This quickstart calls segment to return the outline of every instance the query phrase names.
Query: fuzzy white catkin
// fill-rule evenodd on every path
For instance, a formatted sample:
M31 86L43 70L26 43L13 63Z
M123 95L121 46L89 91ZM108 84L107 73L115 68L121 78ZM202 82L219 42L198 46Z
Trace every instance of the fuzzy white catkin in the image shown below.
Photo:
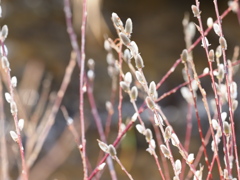
M209 17L207 20L207 25L209 28L213 26L213 21L212 17Z
M10 131L10 135L12 139L16 142L18 141L18 136L15 131Z
M16 76L13 76L11 79L11 83L13 87L16 87L17 85L17 80Z
M12 101L12 97L11 97L10 93L5 93L5 98L8 103L10 103Z
M21 132L24 127L24 119L19 119L18 124L18 126L20 130Z

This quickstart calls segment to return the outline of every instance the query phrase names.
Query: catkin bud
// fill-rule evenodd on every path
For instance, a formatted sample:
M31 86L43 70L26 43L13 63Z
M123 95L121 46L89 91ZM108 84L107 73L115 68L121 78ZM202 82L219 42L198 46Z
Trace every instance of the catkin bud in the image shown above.
M198 17L200 17L200 13L202 13L198 10L200 9L195 5L192 5L191 8L194 15L194 17L200 18Z
M223 64L219 64L218 67L218 71L217 78L220 80L218 81L222 81L224 77L225 70L224 69L224 65Z
M164 133L165 141L169 140L171 138L172 134L172 130L171 126L167 126Z
M130 95L131 99L131 100L136 101L136 100L138 96L138 90L136 86L133 86L131 89Z
M5 93L5 98L8 103L11 103L12 101L12 95L11 97L10 93Z
M162 144L161 146L160 144L160 148L163 154L166 158L170 158L171 155L170 152L166 146Z
M125 81L127 85L130 85L132 81L132 74L129 72L127 72L124 77L124 83Z
M11 85L14 87L18 86L17 85L17 80L16 76L13 76L11 79Z
M93 81L95 77L95 74L93 70L88 70L87 72L87 76L90 81Z
M6 38L8 35L8 27L9 26L5 25L2 27L1 34L1 38L0 38L2 41L3 42Z
M66 120L68 126L72 125L74 120L70 117L69 116Z
M182 51L181 58L183 63L187 62L188 57L188 53L187 49L185 49Z
M129 38L128 39L127 35L121 32L120 31L119 36L121 40L125 46L129 46L130 42L131 42Z
M24 119L19 119L18 124L18 126L20 130L21 132L24 126Z
M5 70L9 70L10 65L7 57L6 56L2 56L1 61L3 70L4 69Z
M117 14L116 13L112 13L112 20L115 25L115 26L119 28L123 26L123 24L121 20Z
M192 164L194 160L194 154L192 153L190 154L189 154L187 158L187 162L190 164Z
M222 49L226 50L227 48L227 43L225 38L221 36L219 39L219 43Z
M126 92L130 91L129 90L129 85L126 85L128 84L124 81L121 81L120 83L120 87Z
M147 130L143 133L145 133L146 141L149 142L150 142L153 137L152 132L150 129L145 129Z
M221 35L220 26L216 23L214 23L213 26L213 28L216 34L219 36Z
M128 18L125 25L125 31L129 36L132 32L133 26L132 24L132 20L129 18Z
M10 135L12 139L16 142L18 141L18 135L14 132L16 131L10 131Z
M131 57L131 55L129 49L125 49L124 51L123 58L127 63L130 63Z
M229 136L231 132L231 129L229 123L226 121L224 121L223 124L223 131L226 136Z
M152 81L149 86L149 88L148 92L151 97L154 97L156 90L156 83L153 81Z
M175 168L175 170L178 176L181 172L182 166L182 165L180 160L178 158L175 162L174 166Z
M179 141L178 137L177 136L174 132L171 136L171 141L174 146L178 146L180 142Z
M113 157L115 157L117 153L116 154L116 150L115 147L111 144L107 147L109 147L109 154Z
M128 46L131 51L131 52L134 57L138 54L139 54L139 52L137 44L133 41L132 40L129 46Z
M95 68L95 61L93 59L89 59L87 62L88 68L92 70Z
M163 120L160 114L155 115L157 114L155 112L154 115L154 119L155 125L159 126L160 125L164 126Z
M237 108L238 106L238 101L237 100L233 100L232 104L232 108L234 112Z
M105 105L107 110L109 114L113 114L114 112L114 110L111 102L109 101L107 101Z
M209 17L207 20L207 24L208 28L212 27L213 25L213 21L212 17Z
M212 48L209 52L209 61L214 62L214 50Z
M8 49L6 45L4 45L0 47L0 55L3 56L7 56L8 54Z
M105 143L99 140L97 140L98 142L98 144L102 151L106 152L104 153L109 153L109 146Z
M220 58L222 55L222 51L221 46L218 46L216 50L216 54L215 54L217 58Z
M216 119L212 119L212 126L214 130L218 130L219 126L220 127Z
M16 115L16 114L18 111L16 103L13 101L10 102L10 107L12 115Z
M135 60L136 68L141 69L144 67L144 63L142 58L140 54L137 54L135 58Z
M145 130L145 129L141 124L137 124L136 127L137 131L141 134L144 134Z
M135 74L137 79L141 84L144 83L144 79L142 74L140 73L142 72L136 71Z
M154 110L155 108L155 102L151 99L153 98L150 98L149 96L145 98L147 99L145 100L147 105L149 109Z
M104 42L104 49L107 51L111 51L112 49L112 48L109 41L106 39Z
M103 170L106 164L107 163L103 163L101 164L96 168L100 171Z

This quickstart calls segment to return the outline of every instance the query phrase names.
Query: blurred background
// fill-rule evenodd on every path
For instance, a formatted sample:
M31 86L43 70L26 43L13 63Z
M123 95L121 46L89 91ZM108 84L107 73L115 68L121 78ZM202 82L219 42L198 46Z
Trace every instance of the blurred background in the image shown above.
M182 22L185 13L190 12L190 20L196 22L196 19L192 17L191 6L196 1L190 0L186 1L172 0L98 0L88 1L88 22L86 44L86 57L95 59L96 67L96 76L94 88L94 92L102 118L106 119L105 102L110 99L109 94L111 90L111 81L107 72L106 52L103 47L104 37L108 36L115 39L116 35L111 19L112 12L116 12L123 21L130 17L133 22L133 34L131 39L137 43L145 64L144 72L149 82L154 81L158 82L180 55L185 46ZM51 91L58 90L70 57L71 47L69 37L67 33L62 0L3 0L1 4L3 11L3 17L0 25L8 24L9 34L6 42L9 52L9 59L11 64L12 74L17 76L19 81L22 80L27 69L32 68L30 74L24 82L29 86L37 80L41 82L47 75L52 77ZM47 179L52 180L81 179L82 175L81 166L81 158L69 131L65 132L66 123L60 112L35 166L31 170L30 179L39 180ZM158 179L159 175L153 159L145 150L147 147L143 136L135 137L132 129L129 134L129 140L123 143L122 148L130 149L124 155L124 150L120 152L120 156L135 179L143 180L147 179L151 180ZM186 128L184 122L187 105L181 96L180 91L161 101L160 104L170 121L179 127L180 135L184 135L182 128ZM231 12L223 21L223 30L228 43L227 55L231 60L235 44L239 45L240 39L239 26L236 14ZM76 68L62 104L66 107L71 117L78 116L78 92L79 70ZM65 146L70 147L63 151L66 157L48 168L48 163L58 157L52 157L49 153L55 142L63 132L70 134L68 142ZM94 154L94 150L98 150L96 140L98 136L90 113L90 109L86 109L87 119L90 123L87 133L88 141L88 155ZM159 95L183 82L181 71L184 66L180 65L159 90ZM74 27L80 43L81 10L81 0L72 0L73 18ZM194 60L199 74L208 65L203 48L199 45L193 52ZM202 17L206 29L206 21L209 16L215 19L214 8L212 2L201 1ZM213 49L218 46L218 37L211 31L208 38ZM228 6L227 1L219 1L219 9L221 14ZM115 165L120 179L127 179L118 166ZM126 114L124 118L131 115L133 111L127 109L130 105L126 101ZM16 179L16 167L12 166L11 176ZM8 116L7 129L11 129L12 118ZM202 85L208 87L209 79L205 78ZM98 157L90 157L93 167ZM106 169L102 179L108 179L109 175ZM200 35L197 31L195 39ZM49 158L42 161L44 156ZM198 134L192 135L198 138Z

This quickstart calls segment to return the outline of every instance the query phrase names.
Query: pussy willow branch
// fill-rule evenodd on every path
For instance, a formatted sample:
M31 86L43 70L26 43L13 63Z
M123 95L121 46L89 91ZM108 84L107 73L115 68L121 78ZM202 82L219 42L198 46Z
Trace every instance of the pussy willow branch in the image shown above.
M181 63L181 59L179 58L174 64L160 81L157 85L157 89L158 88L162 85L162 83L166 81L170 74L174 72L175 68ZM127 131L131 128L134 123L132 120L126 127L127 128L123 131L121 133L116 139L113 144L115 146L117 146L121 139ZM159 98L158 101L164 98L172 93L176 92L177 90L178 89L188 84L188 82L186 82L182 84L173 89L172 91ZM200 41L201 41L202 37L200 36L192 45L188 50L189 51L193 50ZM90 175L89 174L88 180L91 180L98 172L97 166ZM226 9L221 16L222 20L231 10L230 6L229 8ZM143 112L146 107L145 106L145 102L144 102L139 109L139 114ZM109 155L107 153L98 164L99 165L103 163ZM212 28L211 27L205 30L204 34L206 36ZM198 77L203 77L207 75L203 74L204 75Z
M226 70L225 74L225 78L227 89L228 98L229 110L231 126L232 136L232 143L234 147L235 157L236 167L237 169L238 179L240 179L240 170L238 156L237 144L235 130L233 115L232 105L232 101L230 87L230 83L228 77L228 68L226 56L226 52L225 49L222 48L223 57L224 65ZM222 20L220 16L219 17L219 12L217 2L216 0L213 0L217 19L219 27L220 27L220 34L223 38L223 33L221 20ZM228 171L229 175L231 175L231 172L229 163L227 157L228 159L228 155L226 154L226 159ZM229 151L225 152L225 153L229 153L227 152ZM238 0L235 1L238 2Z
M197 17L199 25L200 31L201 36L203 40L204 49L206 54L209 65L210 71L210 75L212 83L214 93L214 97L217 109L218 114L218 118L221 128L222 133L223 131L223 125L220 108L219 103L219 98L217 92L216 86L213 73L213 69L211 60L209 58L209 54L206 40L205 39L201 17L199 14L199 17ZM214 134L211 126L211 122L209 122L212 134L212 135L214 142L215 149L214 156L218 157L217 158L218 170L219 170L220 178L223 179L222 170L220 162L219 155L217 152L217 145L215 137L214 139ZM224 148L226 155L226 159L228 162L228 157L227 153L228 151L226 147L226 138L224 135L222 136ZM198 0L196 0L196 5L199 9L199 4L200 4ZM208 113L210 113L209 111Z
M22 169L21 174L24 180L28 180L28 171L25 160L25 154L23 146L22 141L21 133L18 124L18 113L16 112L13 116L16 132L18 137L17 141L19 148L21 159L22 165ZM6 75L9 89L10 89L10 94L13 100L15 100L14 95L14 91L13 87L11 83L11 75L9 67L6 71ZM4 44L1 40L0 42L4 57L5 55L6 57L6 52L4 50Z
M3 97L2 80L0 75L0 147L1 163L0 161L1 167L1 174L0 178L4 180L9 180L8 169L8 160L6 144L5 127L5 118L3 102Z
M181 59L179 59L181 58L177 59L173 65L169 70L158 83L157 85L157 89L163 84L170 75L171 74L175 71L176 67L181 63ZM191 52L196 46L196 45L200 44L198 43L201 42L202 37L200 35L199 38L188 48L188 52ZM230 6L229 8L224 11L220 17L221 17L222 20L231 10ZM204 33L205 36L209 33L212 28L213 27L210 27L206 29ZM216 19L215 24L217 21Z
M86 32L87 14L87 0L83 0L82 7L82 16L81 35L81 60L80 65L81 63L80 70L80 75L79 79L80 83L79 90L79 102L80 120L81 131L82 155L82 159L84 176L84 180L86 180L88 176L88 171L86 157L86 147L85 128L84 107L84 91L83 89L85 85L86 81L84 77L85 77L85 42Z
M155 134L156 138L156 141L158 145L158 147L157 145L158 149L161 159L162 164L164 171L164 176L163 174L162 179L170 179L170 174L168 165L167 160L161 151L160 146L162 143L163 145L163 139L162 139L160 131L158 127L156 126L153 118L150 118L150 121L154 129ZM159 170L160 172L160 169Z
M92 115L94 116L94 119L97 126L98 131L100 138L100 140L106 143L107 143L106 137L103 128L101 121L102 123L102 121L99 115L96 104L95 99L93 95L93 87L92 83L88 82L87 85L87 89L88 97L91 108ZM107 162L109 169L112 180L116 180L117 178L113 163L112 159L113 158L109 157L107 158Z
M118 127L119 129L118 134L119 134L121 130L120 126L121 128L122 120L122 107L123 95L122 88L119 88L119 98L118 111L119 115L118 113L119 120L118 121ZM122 44L120 41L119 46L118 58L119 60L119 69L122 69ZM120 72L119 74L119 82L123 81L122 80L122 76Z
M82 70L81 67L82 67L81 64L82 63L81 59L82 53L81 55L77 40L77 37L73 28L72 21L72 15L71 11L70 4L69 0L64 0L64 9L67 26L67 31L69 35L71 43L73 49L77 54L76 58L80 69ZM90 89L91 87L87 84L85 85L88 86L87 90L90 103L93 115L97 125L100 136L100 139L104 142L106 142L106 139L104 134L103 129L101 125L101 121L97 112L97 108L96 107L94 98L92 92ZM117 179L116 178L116 175L112 161L112 159L108 158L107 163L110 170L110 173L113 180ZM84 34L83 30L85 31L85 27L83 29L83 25L84 26L86 26L86 22L82 24L82 39L83 38L85 38L85 33ZM83 44L81 44L81 52L84 50ZM81 122L82 121L81 117L85 115L82 114L80 118ZM83 106L80 106L80 113ZM84 20L83 18L82 20L86 21L86 17L84 18L83 16ZM83 127L81 124L82 130L81 132L83 133ZM85 78L85 72L83 72ZM82 91L80 86L80 92ZM83 12L84 14L88 12ZM82 7L85 8L86 11L86 7ZM85 43L85 41L81 43ZM79 98L82 99L83 101L83 98ZM88 83L89 82L84 82L87 83ZM83 155L82 152L81 155ZM80 103L81 105L81 100Z

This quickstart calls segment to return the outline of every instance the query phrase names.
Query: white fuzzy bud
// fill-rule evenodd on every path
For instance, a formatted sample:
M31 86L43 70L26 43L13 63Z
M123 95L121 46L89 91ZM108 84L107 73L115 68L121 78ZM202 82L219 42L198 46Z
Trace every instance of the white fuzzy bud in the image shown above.
M97 140L98 142L98 146L99 144L100 149L106 153L109 153L109 146L105 143L99 140Z
M5 70L9 70L10 66L8 59L6 56L2 56L1 60L2 68Z
M107 101L105 105L107 110L109 114L113 114L114 112L114 110L111 102L109 101Z
M176 134L174 132L171 136L171 139L172 145L177 146L178 146L180 142Z
M6 45L4 45L0 47L0 55L3 56L8 56L8 49Z
M131 41L129 46L128 46L131 51L132 56L134 56L135 57L138 53L139 55L139 52L137 44L133 41Z
M109 154L113 157L115 157L117 153L115 147L111 144L108 146L109 150Z
M171 156L170 152L166 146L162 144L161 146L160 144L160 148L163 154L166 158L170 158Z
M227 50L227 43L225 38L221 36L219 39L219 43L222 49Z
M19 119L18 124L18 126L20 130L21 132L24 126L24 119Z
M128 18L125 25L125 31L129 36L132 32L133 27L132 20L129 18Z
M129 72L127 72L124 77L124 80L129 86L132 82L132 74Z
M8 103L11 103L12 101L12 95L11 97L10 93L5 93L5 98Z
M214 23L213 26L214 31L219 37L221 34L220 26L216 23Z
M182 165L180 160L178 159L177 159L174 164L175 170L177 175L179 175L181 173Z
M104 49L107 51L111 51L112 48L109 41L106 39L104 42Z
M187 158L187 162L190 164L192 164L194 160L194 154L192 153L190 154L189 154Z
M18 141L18 136L15 131L10 131L10 135L12 139L16 142Z
M206 45L206 47L209 47L211 44L210 45L208 40L207 37L205 37L202 39L202 45L200 45L205 48L205 45ZM205 43L206 43L206 44Z
M137 131L141 134L144 134L145 130L145 129L141 124L137 124L136 127Z
M208 28L212 27L213 25L213 21L212 17L209 17L207 20L207 24Z
M18 86L17 85L17 80L16 76L13 76L11 79L11 85L14 87Z
M158 115L154 114L154 119L155 123L158 127L160 125L164 126L163 120L160 114L156 114Z
M90 81L93 81L95 77L95 74L93 70L88 70L87 72L87 76Z
M10 107L12 115L16 115L18 111L16 103L13 101L10 102Z
M8 35L8 26L6 25L4 25L1 30L0 37L0 39L3 43L5 39L6 39Z
M155 97L154 96L156 92L156 83L153 81L152 81L149 86L149 88L148 92L151 97Z
M101 164L96 168L100 171L103 170L106 164L107 163L103 163Z

